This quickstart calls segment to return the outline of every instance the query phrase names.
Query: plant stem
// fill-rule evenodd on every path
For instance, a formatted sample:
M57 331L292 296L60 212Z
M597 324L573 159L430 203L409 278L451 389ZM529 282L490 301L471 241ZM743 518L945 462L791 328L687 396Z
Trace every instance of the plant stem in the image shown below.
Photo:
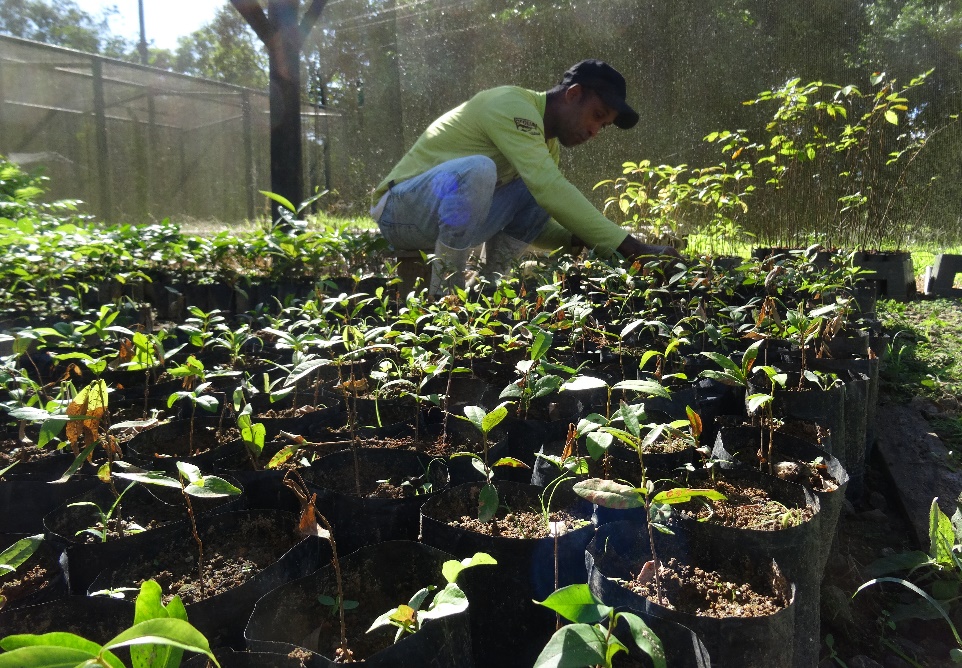
M181 488L183 497L184 497L191 525L192 535L198 547L198 582L200 598L205 598L205 591L204 570L203 566L204 560L204 546L197 529L196 521L189 495L181 479Z

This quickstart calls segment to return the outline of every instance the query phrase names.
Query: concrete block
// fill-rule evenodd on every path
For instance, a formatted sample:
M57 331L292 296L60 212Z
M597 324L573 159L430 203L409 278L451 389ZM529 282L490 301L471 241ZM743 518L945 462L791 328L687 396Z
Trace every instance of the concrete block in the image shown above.
M962 272L962 255L946 254L939 254L935 259L932 268L932 275L928 287L927 293L941 296L962 297L962 289L954 288L956 276Z

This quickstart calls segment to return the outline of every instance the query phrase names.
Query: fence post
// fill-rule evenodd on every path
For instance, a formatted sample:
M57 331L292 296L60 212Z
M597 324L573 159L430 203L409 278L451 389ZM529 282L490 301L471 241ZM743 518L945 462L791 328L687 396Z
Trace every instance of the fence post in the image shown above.
M106 109L103 86L102 60L94 57L92 65L93 98L95 122L95 134L97 161L97 169L101 215L105 222L112 223L113 217L110 187L110 171L106 122Z
M247 180L246 194L247 200L247 219L252 222L255 217L255 204L254 193L257 187L253 154L252 119L251 103L248 91L241 91L242 121L245 175Z

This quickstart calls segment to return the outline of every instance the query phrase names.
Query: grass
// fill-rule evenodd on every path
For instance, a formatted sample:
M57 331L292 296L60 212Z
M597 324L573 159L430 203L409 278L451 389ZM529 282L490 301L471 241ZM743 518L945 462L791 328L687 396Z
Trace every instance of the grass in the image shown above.
M942 416L933 421L937 433L952 451L962 451L962 417L959 413L959 399L962 395L962 301L951 299L933 299L905 302L880 300L877 314L892 338L882 351L878 351L882 358L882 381L884 389L892 396L907 402L915 396L922 396L935 402L942 410Z
M215 219L198 219L190 217L171 217L171 222L177 225L183 234L205 237L213 237L222 232L230 232L234 234L247 234L267 230L269 220L265 218L235 222L227 222ZM328 230L332 229L365 230L376 230L377 226L373 219L366 215L356 216L341 216L324 212L307 215L308 229L316 229Z

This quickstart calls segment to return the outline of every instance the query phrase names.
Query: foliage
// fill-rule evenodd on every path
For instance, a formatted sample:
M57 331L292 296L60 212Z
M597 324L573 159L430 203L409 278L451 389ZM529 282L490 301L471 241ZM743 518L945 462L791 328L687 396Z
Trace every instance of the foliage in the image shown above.
M900 585L920 597L925 605L903 603L897 604L888 619L892 622L913 619L943 619L949 626L958 646L950 650L950 657L953 663L962 663L962 640L950 616L957 601L962 583L962 541L951 519L942 512L935 497L931 503L929 517L929 532L930 544L928 553L917 551L899 553L881 558L868 565L867 572L876 576L861 585L853 596L872 586L883 583L892 583ZM908 571L907 578L895 577L883 577L890 573Z
M37 635L32 634L10 635L0 640L0 646L4 651L0 656L0 668L18 668L24 666L35 668L53 668L63 666L84 666L110 668L125 668L123 664L111 650L129 646L133 665L145 668L176 668L180 665L183 652L188 651L206 655L216 666L220 665L212 652L205 637L187 621L186 609L178 596L174 596L165 606L161 599L162 589L153 579L144 582L136 599L133 625L102 645L93 642L71 633L54 632Z
M464 591L455 583L461 572L468 568L484 565L497 565L497 561L487 553L479 552L470 557L459 561L455 560L446 561L442 566L442 573L446 581L445 586L439 590L436 586L430 585L419 590L411 598L408 602L384 613L377 617L368 629L367 633L385 626L393 626L397 628L395 643L407 634L416 633L426 621L460 613L468 609L469 603ZM432 592L436 592L424 610L420 609L428 599Z
M614 608L605 605L593 595L587 584L575 584L556 590L542 602L534 601L554 611L572 623L561 627L556 631L538 657L534 668L588 668L596 666L611 668L613 659L619 652L628 652L628 646L613 634L620 621L624 621L635 643L651 660L654 668L665 668L667 664L663 646L660 640L638 615L625 612L616 613Z
M225 3L218 8L213 19L198 30L185 37L179 39L172 66L177 71L187 74L264 91L268 85L267 68L268 62L264 46L245 20L231 4Z

